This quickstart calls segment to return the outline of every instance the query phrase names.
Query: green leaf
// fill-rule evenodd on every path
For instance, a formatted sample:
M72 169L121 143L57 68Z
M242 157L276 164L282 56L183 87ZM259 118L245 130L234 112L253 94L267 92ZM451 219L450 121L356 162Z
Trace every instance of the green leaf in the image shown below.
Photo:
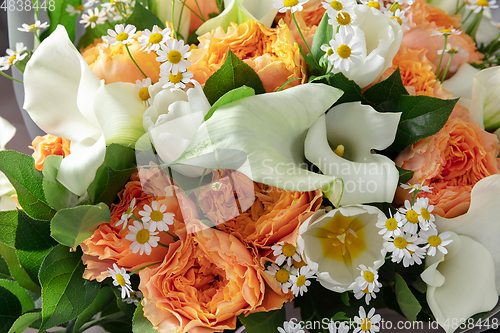
M85 29L85 33L80 39L77 45L78 49L82 49L92 44L94 44L95 39L99 39L103 36L106 36L108 27L106 24L99 24L101 25L97 25L94 29L90 28Z
M24 288L31 291L36 293L40 293L40 287L32 281L28 274L23 268L19 262L16 252L14 248L9 247L2 243L0 243L0 254L7 264L9 269L10 275Z
M343 91L344 93L340 99L334 104L337 105L344 103L360 101L364 104L368 104L368 103L361 92L361 88L353 81L348 79L343 73L337 73L331 77L328 81L330 86L337 88Z
M132 13L128 19L127 18L126 24L131 24L135 26L137 30L152 29L155 24L164 30L165 26L161 20L155 15L141 4L136 2L134 9Z
M18 222L18 215L19 209L14 211L0 211L0 242L12 248L16 247L15 246L15 240L16 230Z
M12 326L8 332L9 333L22 333L27 328L34 322L40 318L41 318L41 313L42 312L39 311L35 312L29 312L24 314L17 319Z
M110 222L110 212L108 207L105 203L101 203L98 205L93 206L89 205L79 206L58 211L50 223L51 231L51 236L61 244L75 249L81 242L90 237L99 225Z
M22 313L30 311L35 308L34 301L26 290L19 285L16 281L8 280L0 280L0 286L8 290L16 296L20 303L22 309Z
M141 304L140 303L134 314L132 321L132 329L133 333L157 333L157 331L153 328L153 324L144 316L143 308Z
M0 332L7 332L8 330L22 313L22 306L18 298L10 291L6 288L0 286Z
M343 292L342 294L341 292L341 297L342 301L346 306L350 306L349 297L349 292Z
M246 328L246 332L251 333L274 333L277 331L277 327L282 327L283 323L286 319L286 314L285 307L280 308L282 309L266 312L260 312L251 314L246 316L242 315L238 316L239 319Z
M399 167L396 166L397 169L399 173L399 182L400 184L404 184L408 182L413 178L414 172L414 171L403 169Z
M66 10L67 5L77 6L81 5L81 0L55 0L52 2L54 5L54 10L46 10L50 20L50 25L48 29L41 34L41 41L47 37L56 29L58 25L62 25L65 27L72 42L74 42L76 37L76 30L75 26L78 15L70 15Z
M35 284L39 284L38 277L38 272L41 264L47 254L56 243L50 236L50 223L46 220L36 220L31 218L22 211L19 211L18 218L18 225L16 231L16 238L15 243L16 253L20 264L26 271Z
M85 268L81 260L82 254L80 249L71 253L69 248L62 245L56 245L45 258L40 268L39 277L42 287L42 304L43 302L41 331L61 324L75 318L89 306L97 295L99 290L99 282L85 280L82 276Z
M412 293L404 280L400 275L396 273L395 276L395 291L396 299L404 315L411 321L416 321L418 314L422 308L418 301Z
M246 86L243 86L232 90L226 93L216 101L207 113L204 119L205 121L209 119L218 108L222 106L247 97L255 95L255 91L253 89Z
M1 255L0 256L0 279L10 279L12 278L9 270L7 262L5 261Z
M79 197L70 191L60 183L57 179L58 170L63 158L62 156L56 155L51 155L46 157L42 173L43 173L43 188L47 202L53 209L58 210L65 208L74 207L78 202Z
M215 102L225 94L233 89L245 86L253 88L256 94L262 94L266 92L260 79L256 72L248 65L241 60L228 48L227 56L223 65L213 74L206 81L204 88L204 93L212 106Z
M458 99L448 100L425 96L401 96L400 98L382 103L377 109L379 112L402 112L402 113L395 140L391 146L386 149L389 151L400 151L420 140L435 134L443 127L451 114Z
M329 41L333 38L333 27L328 23L329 17L327 13L325 12L321 21L316 30L312 44L311 49L312 54L318 62L325 53L320 47L325 44L329 45Z
M403 95L409 95L406 89L403 84L401 77L399 66L388 79L376 84L369 88L364 92L364 96L371 102L376 106L377 106L384 102L391 100L396 99Z
M18 201L27 214L34 218L45 219L51 219L55 212L48 206L43 189L43 180L42 173L35 168L33 157L14 151L5 150L0 152L0 171L6 175L12 185L16 190L18 197Z
M116 299L115 295L113 292L111 287L104 287L100 289L98 294L90 306L81 313L78 317L73 327L73 332L77 333L76 332L87 322L95 315L100 312L109 305L112 301Z

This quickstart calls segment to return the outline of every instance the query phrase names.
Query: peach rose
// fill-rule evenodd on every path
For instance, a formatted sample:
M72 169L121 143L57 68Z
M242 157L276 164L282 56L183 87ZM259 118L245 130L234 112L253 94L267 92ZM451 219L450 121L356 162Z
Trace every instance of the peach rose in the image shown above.
M470 194L473 187L479 180L491 175L500 173L500 159L497 158L500 146L496 136L481 129L478 124L469 121L469 113L467 109L457 106L444 127L436 134L420 141L407 148L398 155L395 161L397 166L414 171L414 176L410 182L433 187L431 195L421 191L420 196L429 197L429 204L434 205L434 213L448 219L466 213L470 204Z
M113 263L130 271L155 263L160 263L167 253L168 249L162 246L154 247L150 255L135 253L130 249L131 241L125 238L129 232L128 228L123 228L123 223L119 223L123 215L129 208L131 203L135 198L135 207L132 211L135 217L141 218L139 212L143 210L145 205L152 206L153 201L157 202L159 208L163 205L167 206L165 213L174 213L174 224L169 226L169 233L181 239L187 237L183 220L190 218L191 209L183 209L179 204L178 197L183 196L178 192L178 188L172 185L167 175L159 169L153 168L149 170L140 169L139 173L134 173L125 187L118 195L120 199L120 203L111 205L111 221L100 226L91 237L85 240L81 245L83 252L83 262L87 265L83 277L90 280L96 279L101 281L110 275L107 269L112 267ZM168 245L174 241L173 237L161 231L158 235L161 243ZM128 225L132 225L134 218L129 218Z
M228 48L257 72L267 92L273 92L288 80L294 78L301 78L302 83L307 81L305 64L295 40L288 27L282 22L275 28L269 28L255 21L250 21L237 25L232 23L226 34L223 29L219 28L198 38L203 47L193 50L189 59L193 64L187 68L194 74L193 78L203 85L210 76L221 67L225 60ZM300 81L296 80L288 84L287 88L298 85Z
M133 62L128 54L124 45L120 44L107 47L101 40L97 40L94 44L87 47L81 53L93 72L95 74L107 84L117 82L127 82L136 83L136 81L144 79L144 75L139 70ZM136 40L131 44L129 44L129 49L134 59L139 65L146 75L154 82L158 82L160 70L160 63L156 61L156 55L154 51L149 53L140 51L140 43Z
M72 141L48 134L44 136L38 136L33 140L32 144L29 148L34 150L32 156L35 160L35 165L36 169L40 171L43 170L44 161L47 156L54 155L59 155L65 157L70 154L70 146L71 142Z
M176 242L169 247L168 253L160 266L140 271L140 289L144 297L142 301L144 314L159 332L198 333L221 332L226 329L235 329L238 315L257 311L265 304L270 305L266 299L266 287L261 270L248 249L234 236L209 227L180 242ZM280 308L283 303L283 299L275 303L273 308Z

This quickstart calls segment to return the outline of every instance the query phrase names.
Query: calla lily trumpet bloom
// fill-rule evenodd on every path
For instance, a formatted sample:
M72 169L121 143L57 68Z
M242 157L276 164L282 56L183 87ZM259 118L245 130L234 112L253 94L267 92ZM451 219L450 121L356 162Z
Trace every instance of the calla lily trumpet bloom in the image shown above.
M225 9L222 13L214 18L208 20L198 28L196 32L198 35L202 35L216 29L218 26L225 30L229 27L231 22L239 24L249 21L257 21L270 28L278 11L277 9L273 7L273 2L268 0L224 0Z
M47 133L71 140L71 154L64 158L59 168L57 180L72 192L82 196L94 179L98 167L103 163L107 144L116 143L133 147L137 139L145 133L142 124L142 117L146 107L140 98L134 85L130 83L114 83L106 85L95 75L70 40L64 27L59 27L40 45L28 63L24 75L25 97L24 108L39 127Z
M484 69L475 75L473 81L472 94L472 98L470 110L473 115L478 114L483 116L484 126L485 130L493 130L500 127L500 68L496 67L493 67ZM482 122L478 124L482 127Z
M314 164L326 175L343 178L344 190L340 203L342 205L376 202L392 202L398 184L399 174L393 161L385 156L370 153L372 149L382 150L388 147L394 141L400 117L400 113L382 113L375 111L372 107L357 102L353 103L344 103L330 109L326 115L320 116L308 131L305 143L305 154L307 159ZM334 153L337 148L344 151ZM357 128L354 133L353 128Z
M5 175L0 171L0 211L7 210L15 209L16 205L14 201L9 197L14 194L15 194L15 190ZM14 136L16 132L16 128L6 120L0 116L0 151L5 150L5 146Z

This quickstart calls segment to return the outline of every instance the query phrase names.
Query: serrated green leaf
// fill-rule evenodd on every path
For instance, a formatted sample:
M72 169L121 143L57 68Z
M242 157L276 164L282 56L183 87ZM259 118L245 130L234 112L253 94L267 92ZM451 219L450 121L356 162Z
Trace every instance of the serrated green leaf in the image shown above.
M251 314L246 316L242 315L238 317L241 322L245 326L246 332L251 333L274 333L277 331L277 327L282 327L283 323L286 319L286 312L284 307L280 308L282 309L266 312L260 312Z
M113 292L111 287L104 287L100 289L98 294L90 306L81 313L78 317L73 327L73 332L77 333L76 332L87 322L95 315L100 312L109 305L112 301L116 299L115 295Z
M5 150L0 152L0 171L5 174L16 191L19 203L28 215L34 218L45 219L50 219L54 215L55 211L47 204L43 190L43 178L42 173L35 168L34 159L30 156L14 151Z
M320 47L325 44L329 45L329 41L333 38L333 26L328 23L329 17L327 13L325 12L321 21L317 28L316 33L315 31L314 37L311 48L311 51L313 55L318 62L325 53Z
M40 268L39 277L42 287L42 301L43 302L41 331L45 330L75 318L91 304L97 295L99 290L99 282L85 280L82 276L85 268L81 259L82 253L80 249L71 253L69 248L62 245L56 245L45 258Z
M132 321L132 332L135 333L157 333L157 331L153 328L153 324L144 316L143 308L141 304L140 303L134 314Z
M95 206L87 205L79 206L58 211L50 223L50 235L61 244L75 249L82 241L90 237L99 225L110 222L110 212L108 207L105 203L101 203Z
M132 13L128 19L127 18L126 24L131 24L135 26L137 30L152 29L155 24L164 30L165 26L161 20L155 15L141 4L136 2L134 9Z
M16 281L10 280L4 280L0 279L0 286L7 289L14 294L19 301L22 309L22 313L30 311L35 308L34 301L25 289L20 286Z
M0 211L0 242L12 248L16 247L15 246L15 239L16 231L18 220L18 215L19 209L14 211Z
M395 276L395 291L396 299L404 315L411 321L416 321L418 313L420 312L422 308L420 304L408 287L405 281L400 275L396 273Z
M7 264L11 276L24 288L31 291L36 293L40 293L40 287L34 283L27 273L20 264L15 249L7 246L0 242L0 254Z
M328 80L328 84L333 87L337 88L343 91L344 93L340 99L334 105L338 105L343 103L354 102L358 101L364 104L368 104L368 103L361 92L361 88L353 81L348 79L343 73L337 73Z
M58 25L63 25L68 33L68 35L72 42L74 42L76 37L76 30L75 26L78 15L71 16L66 10L68 4L73 6L77 6L81 5L81 0L55 0L52 2L54 5L53 10L46 10L50 20L50 25L48 29L41 34L41 41L47 37L56 29Z
M399 66L388 79L376 84L369 88L364 92L364 96L374 105L377 106L384 102L391 100L396 99L403 95L409 95L406 89L403 84L401 77Z
M391 146L386 149L389 151L400 151L420 140L435 134L443 127L451 114L458 99L451 100L447 100L426 96L401 96L400 98L382 103L377 109L379 112L402 112L402 113L395 140Z
M206 96L212 106L215 102L225 94L233 89L245 86L253 88L256 94L262 94L266 92L260 79L256 72L248 65L246 64L240 59L228 48L228 50L224 64L213 74L208 78L203 89Z
M246 86L242 86L232 90L226 93L221 97L217 100L207 113L204 119L204 121L208 120L218 108L222 106L247 97L255 95L255 91L251 88Z
M65 208L74 207L78 202L79 197L70 191L60 183L57 179L58 170L63 158L62 156L56 155L51 155L46 157L44 163L44 167L42 172L44 176L43 181L43 188L47 202L53 209L58 210Z
M0 286L0 332L7 332L13 324L22 313L22 306L18 298L10 291L6 288Z
M400 184L404 184L408 182L413 178L414 172L415 171L403 169L399 167L396 166L397 169L399 173L399 182Z
M17 319L12 326L8 332L9 333L22 333L27 328L34 322L40 318L41 318L41 312L37 311L38 312L29 312L24 314Z

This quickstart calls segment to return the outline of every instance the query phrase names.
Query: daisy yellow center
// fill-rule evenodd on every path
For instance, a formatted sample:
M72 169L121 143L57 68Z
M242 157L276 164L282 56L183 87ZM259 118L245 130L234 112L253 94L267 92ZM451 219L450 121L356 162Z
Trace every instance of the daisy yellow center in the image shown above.
M376 1L370 1L367 5L368 7L375 8L379 10L380 10L380 4Z
M480 0L475 3L479 6L485 7L489 6L489 4L487 0Z
M149 38L149 43L152 44L159 44L163 39L163 35L160 33L153 33Z
M296 285L299 287L303 286L305 284L306 280L305 276L301 275L297 278Z
M282 251L283 255L287 257L291 257L295 254L296 248L292 244L286 243L282 246Z
M422 208L420 213L422 217L426 220L430 220L430 215L429 211L425 208Z
M190 51L195 50L193 49L198 49L198 46L194 44L190 45Z
M300 2L297 0L284 0L284 6L288 7L292 7L297 5Z
M392 16L391 19L396 19L396 20L401 26L403 23L400 17L396 16Z
M371 327L371 323L370 319L366 318L363 318L360 326L362 330L366 332L366 331L370 331Z
M389 218L386 222L385 226L387 230L392 231L396 230L397 226L397 221L393 218Z
M159 211L152 211L150 215L151 219L156 222L162 221L163 219L163 213L162 213Z
M123 41L127 40L129 36L128 33L122 32L123 33L119 33L116 37L116 40L120 42Z
M306 263L301 258L301 261L299 261L293 260L293 266L298 269L302 268L302 267L306 266Z
M132 212L133 208L131 207L129 207L125 212L126 215L130 215Z
M139 96L141 100L146 101L150 98L149 90L148 87L142 87L139 92Z
M401 249L405 249L408 244L408 242L402 237L398 237L394 240L394 244L397 248Z
M334 153L340 157L342 157L343 156L345 151L345 147L342 145L338 145L334 151ZM343 46L339 47L339 50L341 47ZM350 54L350 50L349 48L349 52ZM338 53L338 50L337 51Z
M333 48L332 50L331 48L327 50L327 56L330 56L334 53Z
M286 270L282 269L280 269L277 273L276 271L275 277L278 282L283 284L284 283L288 282L289 278L289 274Z
M126 284L126 282L124 278L121 274L117 274L116 276L116 280L119 285L121 286L125 286Z
M148 242L150 237L149 231L146 229L142 229L138 231L136 235L136 241L140 244L144 244Z
M413 223L415 224L419 222L418 219L418 214L413 210L409 210L405 215L407 220L411 223Z
M344 44L342 44L342 45L338 47L337 52L340 58L341 57L342 59L346 59L350 57L351 53L351 48L348 46Z
M175 75L171 73L170 73L169 77L169 81L172 83L176 84L181 82L182 78L183 78L182 73L178 72L179 73Z
M343 6L341 2L333 0L330 4L333 9L339 11L343 9Z
M452 31L449 29L443 29L442 28L441 33L446 34L450 34Z
M77 5L79 6L75 6L74 9L78 11L85 9L84 8L84 6L82 5Z
M368 286L362 291L366 294L369 294L370 293L368 287Z
M173 50L169 52L167 56L168 61L173 64L177 64L181 61L182 57L182 55L179 51L175 50Z
M434 246L432 247L436 247L440 245L441 243L441 238L438 236L432 236L430 237L429 237L428 241L429 245Z
M369 272L368 270L363 273L363 277L368 283L372 283L373 282L375 278L374 274L370 271Z
M92 17L91 15L88 19L88 22L96 22L98 19L98 17L94 15Z
M35 28L35 24L33 24L29 26L32 28Z
M9 59L8 62L10 65L14 64L14 63L16 59L16 54L12 55Z
M342 25L347 25L351 23L351 17L349 14L349 13L343 11L338 14L336 19L339 24Z

